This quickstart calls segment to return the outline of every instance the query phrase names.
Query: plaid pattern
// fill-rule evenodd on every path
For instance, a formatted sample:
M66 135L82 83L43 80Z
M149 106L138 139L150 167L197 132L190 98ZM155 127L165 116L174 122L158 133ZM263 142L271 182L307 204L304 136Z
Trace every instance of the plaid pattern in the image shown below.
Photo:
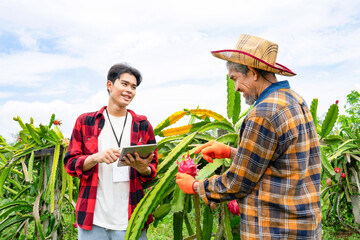
M64 159L65 170L71 175L80 179L80 187L79 194L76 206L76 212L77 224L82 228L86 230L91 230L92 228L98 180L98 164L90 170L85 172L82 171L82 167L86 158L90 155L98 152L98 137L105 123L103 112L106 107L102 107L100 111L82 114L76 121L72 134L68 150ZM130 178L129 183L130 187L129 206L128 218L130 219L132 213L137 205L144 196L144 193L141 182L150 182L156 176L158 160L156 149L155 155L149 166L151 169L151 175L147 176L141 176L135 169L130 167ZM136 115L132 110L127 110L132 116L131 141L131 145L152 144L156 142L152 126L147 120L146 116ZM151 214L145 225L145 229L154 220Z
M199 182L199 186L196 190L205 203L214 208L216 202L237 199L240 208L241 218L241 239L321 239L320 171L321 167L319 144L315 127L310 113L303 99L290 89L283 88L273 90L254 107L243 122L240 132L240 138L238 150L230 168L221 176L217 175Z

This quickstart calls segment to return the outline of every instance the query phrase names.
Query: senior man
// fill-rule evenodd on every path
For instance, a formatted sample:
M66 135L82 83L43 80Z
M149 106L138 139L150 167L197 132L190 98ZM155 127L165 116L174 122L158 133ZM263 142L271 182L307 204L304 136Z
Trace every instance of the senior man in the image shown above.
M321 168L319 142L312 117L306 104L302 97L291 89L288 81L277 81L276 74L291 76L296 75L291 70L282 65L276 63L278 45L263 38L242 34L234 50L223 50L211 52L215 57L226 60L230 78L235 82L235 90L241 92L247 103L254 106L245 119L241 127L239 146L235 149L216 141L212 141L201 146L195 151L196 155L202 151L203 158L211 163L214 158L232 158L232 165L224 174L197 181L190 175L178 173L176 182L183 191L189 194L198 194L206 204L213 208L217 202L228 201L236 198L240 207L241 219L240 239L321 239L321 233L320 172Z

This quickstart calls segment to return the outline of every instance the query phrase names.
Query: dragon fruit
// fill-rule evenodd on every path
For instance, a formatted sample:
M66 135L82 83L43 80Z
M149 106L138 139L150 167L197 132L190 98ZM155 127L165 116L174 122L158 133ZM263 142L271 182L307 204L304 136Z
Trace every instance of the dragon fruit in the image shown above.
M235 201L237 200L233 200L229 202L228 201L227 206L229 210L233 215L237 215L240 216L240 210L237 202Z
M178 167L178 171L181 173L185 173L190 175L194 177L197 175L197 170L198 172L197 166L199 166L195 164L195 155L193 159L192 160L189 154L190 153L187 153L187 156L183 155L182 160L181 162L177 162Z

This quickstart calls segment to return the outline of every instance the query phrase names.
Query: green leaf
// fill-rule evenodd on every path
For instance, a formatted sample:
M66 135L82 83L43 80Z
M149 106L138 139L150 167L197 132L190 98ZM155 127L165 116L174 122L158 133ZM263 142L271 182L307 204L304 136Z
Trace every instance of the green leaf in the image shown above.
M315 98L315 100L314 98L310 106L310 112L312 116L314 124L315 124L316 127L317 125L317 111L318 103L318 99Z
M56 145L55 148L53 159L53 162L51 176L50 188L51 194L51 207L50 211L51 213L54 212L55 194L55 188L56 174L58 163L60 151L60 145Z
M337 104L332 104L329 109L322 125L320 136L323 138L327 136L330 132L334 126L338 116L339 111L338 106Z
M55 120L55 114L51 114L53 115L51 116L50 121L48 127L50 129L52 125L54 120Z
M228 240L232 240L233 238L231 228L230 220L230 216L229 216L230 214L228 209L227 204L226 202L220 204L223 206L223 209L225 213L224 225L225 239Z
M230 79L228 75L227 76L227 115L229 119L232 118L234 109L235 97L235 85L234 81Z
M29 159L28 168L28 172L29 182L32 183L33 183L33 172L34 156L34 151L32 151Z
M4 192L4 187L5 181L7 178L9 173L13 167L14 166L9 166L11 167L5 167L5 168L2 172L0 176L0 197L2 197Z
M226 130L230 132L235 132L234 128L230 125L228 123L220 122L211 122L202 127L198 129L198 132L201 133L209 130L216 129L221 129Z
M197 139L207 141L215 140L215 138L206 133L205 134L203 133L199 133L194 137Z
M236 91L235 94L234 107L232 119L233 124L236 124L239 119L239 117L241 110L241 98L240 93Z
M174 233L173 239L176 240L183 240L183 236L182 232L183 228L183 214L182 212L178 212L173 214L173 235Z
M33 208L31 204L27 203L25 204L24 204L12 206L8 208L0 214L0 219L4 219L3 218L8 216L9 214L13 213L22 212L20 213L24 214L24 212L31 212Z
M203 221L203 227L202 236L202 240L209 240L211 239L213 224L213 215L211 211L210 207L204 204L202 208L203 208L203 216L204 214Z
M171 163L175 162L177 158L181 155L186 148L192 141L197 133L198 132L194 132L186 137L172 150L158 166L158 174L159 174L165 170L167 170L167 168L166 166L170 163Z
M321 159L322 167L326 169L330 175L334 176L335 174L335 172L329 161L326 156L325 151L324 153L323 147L320 147L321 155Z
M40 138L39 137L38 133L36 132L33 126L34 125L31 125L27 123L25 125L29 132L33 140L35 140L36 143L41 146L43 144Z
M29 203L26 201L20 200L18 201L13 201L6 203L2 205L0 205L0 211L2 211L9 208L14 207L12 206L25 205Z
M180 140L184 138L184 135L179 135L177 136L172 136L164 138L159 142L158 141L157 147L159 151L164 145L173 141Z
M11 218L6 220L2 222L1 221L0 228L0 233L4 230L11 227L11 226L16 224L22 222L27 219L31 217L29 216L23 216L25 217L21 217Z
M15 201L17 199L24 193L32 187L29 185L25 187L21 190L20 190L18 194L14 196L12 200Z
M42 240L45 240L45 237L41 223L39 212L40 208L40 201L42 193L40 193L36 198L36 199L33 206L33 217L34 215L35 224L37 231L39 234Z
M212 175L214 174L215 170L222 166L224 162L224 159L215 159L213 163L209 163L198 172L196 178L197 180L201 180L207 178Z
M13 119L18 122L20 126L23 130L27 130L27 128L22 120L18 115L16 118Z
M54 125L53 129L58 137L60 139L64 139L64 137L62 133L58 127L59 126Z
M172 205L171 210L174 213L178 213L184 211L185 200L186 194L180 189L178 185L176 185L175 188L173 195L173 198L171 202Z
M328 136L324 138L324 140L327 144L332 145L338 144L339 143L343 141L341 136L337 135L328 135Z
M226 144L233 143L235 147L236 146L237 146L239 139L239 134L235 133L230 133L223 135L216 139L216 141Z
M138 239L141 234L142 229L148 216L159 202L159 200L164 193L177 172L177 165L174 161L171 166L167 170L166 172L156 185L146 194L138 204L131 216L126 232L125 239L129 239L133 240Z
M241 114L239 117L239 119L237 123L235 125L235 129L240 129L241 126L243 121L244 120L246 116L250 111L253 107L253 105L250 106L250 107L243 112Z

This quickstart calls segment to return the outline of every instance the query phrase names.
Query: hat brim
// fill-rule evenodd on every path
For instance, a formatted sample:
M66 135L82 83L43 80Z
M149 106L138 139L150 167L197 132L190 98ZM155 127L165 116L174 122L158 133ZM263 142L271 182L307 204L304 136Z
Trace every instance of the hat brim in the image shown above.
M219 50L217 51L211 51L211 54L216 57L225 60L232 62L237 63L248 66L267 71L286 76L295 76L296 74L286 67L278 63L275 63L275 65L273 65L262 60L248 53L242 51L236 50Z

